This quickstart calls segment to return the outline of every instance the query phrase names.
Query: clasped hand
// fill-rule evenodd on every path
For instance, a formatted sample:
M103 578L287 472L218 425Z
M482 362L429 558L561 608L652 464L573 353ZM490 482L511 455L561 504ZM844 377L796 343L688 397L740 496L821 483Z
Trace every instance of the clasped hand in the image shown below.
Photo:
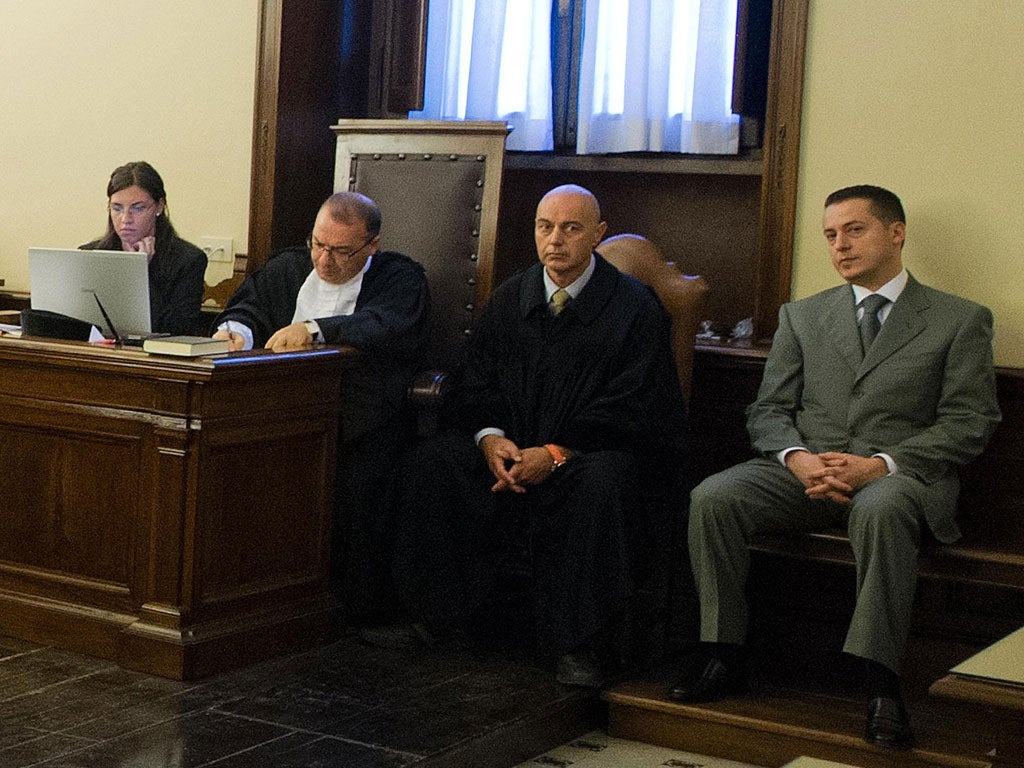
M551 474L553 467L551 456L545 447L533 447L521 449L512 441L505 437L490 433L480 440L479 446L483 453L487 464L496 481L491 490L495 492L510 491L516 493L526 493L527 486L539 484Z
M885 476L888 472L888 467L881 457L863 457L851 454L838 452L826 452L815 454L802 450L792 452L786 456L786 465L805 487L805 494L812 499L827 500L842 504L849 504L854 492L870 481Z

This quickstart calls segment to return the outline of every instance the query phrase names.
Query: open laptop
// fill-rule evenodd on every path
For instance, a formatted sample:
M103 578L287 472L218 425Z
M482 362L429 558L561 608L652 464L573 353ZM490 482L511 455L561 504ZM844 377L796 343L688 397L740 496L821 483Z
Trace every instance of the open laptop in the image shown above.
M130 335L147 335L151 332L149 291L148 262L146 254L121 251L85 250L30 247L29 252L29 272L32 309L47 310L82 320L102 329L113 338Z

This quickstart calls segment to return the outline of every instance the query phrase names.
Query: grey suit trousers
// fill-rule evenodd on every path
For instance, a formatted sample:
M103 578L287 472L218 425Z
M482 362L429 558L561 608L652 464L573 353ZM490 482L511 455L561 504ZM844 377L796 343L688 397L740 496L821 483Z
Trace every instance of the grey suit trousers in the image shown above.
M943 490L900 474L874 480L857 491L849 505L808 499L799 480L781 462L761 457L736 466L708 478L692 491L688 531L690 555L701 607L701 640L739 644L746 640L748 617L745 586L750 560L749 545L760 534L771 532L805 532L845 526L850 539L856 564L856 603L843 651L878 662L899 672L908 634L916 585L917 557L924 520L923 505L928 497ZM956 493L955 479L947 492Z

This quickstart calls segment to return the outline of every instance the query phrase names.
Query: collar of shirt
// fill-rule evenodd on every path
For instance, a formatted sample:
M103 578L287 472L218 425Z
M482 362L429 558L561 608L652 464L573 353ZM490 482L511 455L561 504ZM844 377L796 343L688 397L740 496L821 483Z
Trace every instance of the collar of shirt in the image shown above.
M884 323L895 302L906 287L909 277L907 270L903 269L898 275L874 292L864 287L854 284L852 285L854 296L855 304L859 305L864 298L875 293L883 296L890 301L879 310L879 321ZM858 308L858 319L864 309Z
M361 271L343 284L332 284L321 280L313 268L300 288L297 298L293 322L298 322L310 319L353 314L360 290L363 278L374 258L370 255Z
M587 267L581 275L569 285L564 288L572 299L576 299L592 276L595 269L596 262L592 253ZM545 289L545 295L546 301L550 302L552 294L559 288L551 279L545 269L542 270Z

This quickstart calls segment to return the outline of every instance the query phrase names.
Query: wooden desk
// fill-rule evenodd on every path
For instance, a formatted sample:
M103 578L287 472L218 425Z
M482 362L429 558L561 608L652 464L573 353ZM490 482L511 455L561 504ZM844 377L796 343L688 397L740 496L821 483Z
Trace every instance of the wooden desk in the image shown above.
M122 666L176 679L200 677L311 644L321 638L334 610L326 588L339 384L350 353L332 347L278 356L260 351L217 358L178 359L71 342L0 338L0 633L115 660Z
M996 727L997 744L993 760L993 765L1024 766L1024 629L1021 629L972 657L932 685L929 692L933 695L982 707L992 716Z

